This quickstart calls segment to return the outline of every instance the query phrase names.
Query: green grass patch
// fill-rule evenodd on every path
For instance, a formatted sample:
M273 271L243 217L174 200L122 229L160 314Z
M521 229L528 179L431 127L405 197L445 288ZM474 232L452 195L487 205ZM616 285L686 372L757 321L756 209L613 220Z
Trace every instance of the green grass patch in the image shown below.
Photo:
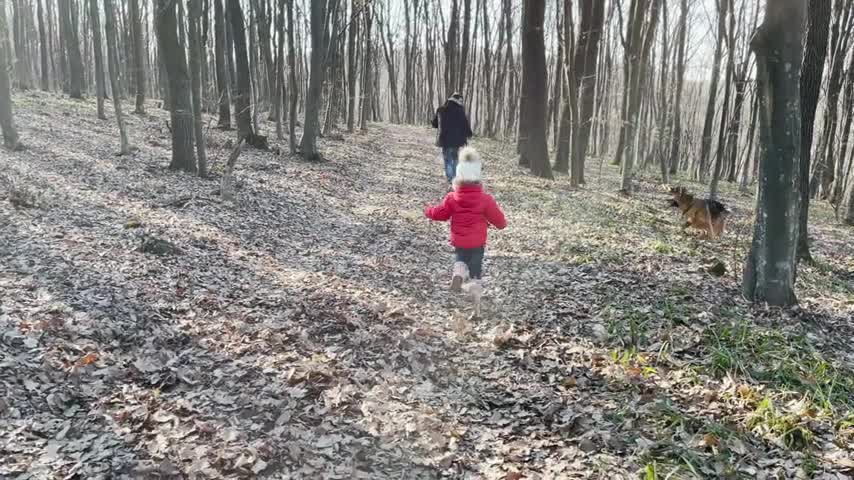
M708 366L718 376L734 373L746 376L772 389L798 393L805 396L812 402L829 413L847 414L854 405L854 372L841 368L816 349L805 336L788 337L777 331L741 322L718 325L707 330L707 342L710 347Z
M748 427L756 434L763 437L772 437L790 449L799 450L805 450L811 447L814 441L814 435L809 426L809 416L798 413L781 413L770 398L764 398L748 419Z

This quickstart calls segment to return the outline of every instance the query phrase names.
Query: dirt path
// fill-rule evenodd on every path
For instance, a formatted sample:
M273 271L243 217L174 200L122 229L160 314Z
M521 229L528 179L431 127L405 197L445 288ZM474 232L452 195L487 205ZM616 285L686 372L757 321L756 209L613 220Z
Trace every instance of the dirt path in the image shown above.
M714 424L733 412L728 404L709 407L710 393L737 389L736 383L671 373L694 357L704 326L723 312L743 310L732 279L711 277L700 268L708 255L727 256L728 249L680 242L665 256L660 245L675 229L639 205L654 203L657 193L646 186L633 203L607 195L594 199L559 184L545 191L538 180L519 176L500 144L479 143L486 153L488 184L505 208L511 227L492 236L487 257L487 320L467 323L467 301L446 291L451 257L446 225L430 224L420 215L424 202L440 200L445 183L429 129L375 125L370 133L322 143L330 161L316 165L248 150L238 162L236 204L223 204L211 193L218 183L166 171L168 135L161 118L130 118L131 139L141 150L129 158L114 157L113 125L96 120L91 106L34 95L18 100L25 152L0 154L5 170L31 191L44 191L43 208L14 209L8 201L0 202L0 329L0 390L0 476L14 478L132 478L166 476L193 478L523 478L630 478L657 457L690 458L698 476L722 476L729 467L715 449L697 444L706 430L682 428L662 442L661 428L668 418L692 418ZM673 314L681 319L662 333L661 321L625 321L638 315L664 317L662 299L685 295L686 285L695 299ZM641 352L669 351L673 361L653 364L634 349L625 360L604 342L608 337L631 337ZM732 444L745 476L769 455L753 451L763 441L750 436ZM210 131L215 174L228 152L226 133ZM778 451L763 470L790 472L803 462ZM176 248L161 255L139 251L156 240L166 240ZM608 176L592 180L598 192L613 191ZM828 329L845 314L838 309L822 317Z

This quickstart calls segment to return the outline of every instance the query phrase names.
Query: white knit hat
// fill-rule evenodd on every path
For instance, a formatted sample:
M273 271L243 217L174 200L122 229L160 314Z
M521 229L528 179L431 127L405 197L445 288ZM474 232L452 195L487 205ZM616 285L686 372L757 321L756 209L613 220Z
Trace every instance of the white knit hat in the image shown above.
M455 180L457 182L480 182L482 178L481 171L482 165L480 155L474 148L466 146L459 150L459 154Z

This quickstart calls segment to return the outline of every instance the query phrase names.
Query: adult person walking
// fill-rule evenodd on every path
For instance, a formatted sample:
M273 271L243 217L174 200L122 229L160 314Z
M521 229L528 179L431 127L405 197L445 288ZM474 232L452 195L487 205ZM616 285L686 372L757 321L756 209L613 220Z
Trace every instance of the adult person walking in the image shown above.
M468 139L473 136L469 121L465 113L463 96L456 91L443 105L438 108L431 123L433 127L439 129L437 145L442 147L445 172L448 182L451 183L455 177L458 158L459 149L467 144Z

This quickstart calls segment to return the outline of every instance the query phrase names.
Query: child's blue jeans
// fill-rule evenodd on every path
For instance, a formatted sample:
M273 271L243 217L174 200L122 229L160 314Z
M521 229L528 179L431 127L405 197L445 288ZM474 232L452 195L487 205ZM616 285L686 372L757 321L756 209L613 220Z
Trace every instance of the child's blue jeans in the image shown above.
M482 264L485 251L485 247L469 248L456 248L455 253L456 261L465 263L467 265L469 272L469 277L474 280L478 280L482 278Z
M458 159L458 155L459 147L448 147L443 149L443 153L445 172L448 181L452 182L456 174L456 170Z

